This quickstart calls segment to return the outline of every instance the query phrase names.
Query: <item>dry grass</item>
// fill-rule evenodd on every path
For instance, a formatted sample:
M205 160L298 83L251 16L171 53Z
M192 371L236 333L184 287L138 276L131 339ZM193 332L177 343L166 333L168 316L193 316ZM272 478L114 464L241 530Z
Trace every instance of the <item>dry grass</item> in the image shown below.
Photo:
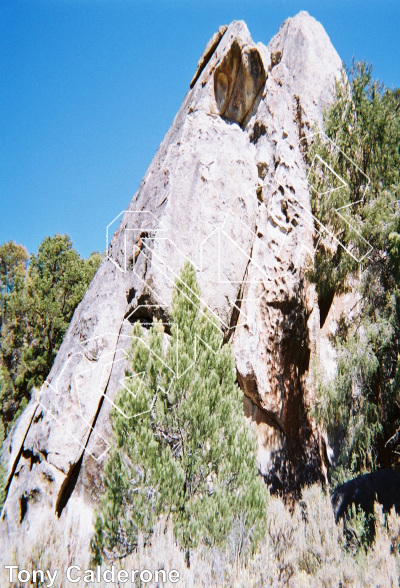
M150 546L139 545L138 552L115 564L121 569L179 570L181 579L179 583L164 585L192 588L236 587L241 588L261 587L328 588L394 587L399 585L400 555L400 519L393 510L388 517L383 516L380 506L376 505L376 534L374 543L367 549L359 548L357 552L349 553L345 547L346 543L341 524L335 525L329 497L325 495L318 485L304 490L302 500L291 513L279 498L270 498L267 509L265 538L254 556L246 560L237 556L240 533L234 531L228 539L226 549L197 549L190 552L190 568L185 554L178 546L174 538L171 524L158 523ZM32 546L29 538L23 539L14 558L15 564L28 569L36 568L66 569L72 562L87 568L89 563L78 561L79 547L74 533L69 537L63 537L53 528L47 535L46 542L39 541ZM57 588L72 586L64 581L57 584ZM139 580L135 586L155 586L155 584L141 584ZM82 583L72 585L81 587L88 584ZM2 580L1 586L11 585Z
M157 529L151 546L139 548L138 553L128 558L123 564L128 567L155 569L161 567L178 569L181 573L181 586L197 588L216 587L235 587L240 588L259 587L328 588L395 587L399 585L400 559L399 555L400 537L400 519L393 510L386 520L378 506L376 510L377 525L375 542L368 550L360 549L354 555L346 552L342 525L335 524L329 496L325 495L318 485L304 489L302 500L291 514L280 498L270 498L266 518L266 536L256 554L249 560L240 560L236 558L235 536L231 537L226 550L197 550L191 553L189 569L187 568L184 555L175 542L171 527L164 532L161 524Z
M72 520L67 533L63 532L54 517L49 514L42 519L42 536L32 536L29 532L25 534L19 534L17 541L12 541L13 547L3 546L0 561L4 564L0 566L0 587L18 588L35 585L41 588L46 586L47 582L43 583L39 582L34 584L21 584L17 581L9 583L9 571L4 569L4 565L18 565L19 569L34 570L59 570L57 581L54 588L66 588L72 586L82 587L87 586L84 582L73 584L60 581L66 569L73 564L81 565L85 569L90 566L87 546L82 531L82 523L77 516ZM81 558L79 554L87 554Z

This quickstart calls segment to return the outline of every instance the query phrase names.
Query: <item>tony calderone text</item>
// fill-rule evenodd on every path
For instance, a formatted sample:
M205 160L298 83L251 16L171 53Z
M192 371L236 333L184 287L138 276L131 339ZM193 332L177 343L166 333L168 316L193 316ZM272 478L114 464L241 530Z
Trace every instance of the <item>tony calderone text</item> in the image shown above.
M10 584L18 581L20 586L23 585L43 583L48 588L57 588L60 584L63 576L66 580L72 584L82 581L89 585L121 583L129 583L134 584L138 579L145 584L152 582L161 583L177 583L180 579L179 571L175 570L166 571L162 569L152 571L147 569L139 570L125 570L121 569L117 570L114 565L109 568L102 568L98 566L94 569L89 569L83 570L79 565L71 565L63 573L59 570L45 570L39 569L31 570L21 569L15 565L4 565L5 569L8 571Z

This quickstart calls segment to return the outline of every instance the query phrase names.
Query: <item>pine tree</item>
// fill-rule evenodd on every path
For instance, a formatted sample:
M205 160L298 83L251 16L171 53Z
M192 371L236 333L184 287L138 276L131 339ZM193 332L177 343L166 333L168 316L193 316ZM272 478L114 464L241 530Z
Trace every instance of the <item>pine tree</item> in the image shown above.
M358 284L360 300L350 319L343 317L334 339L338 359L336 379L327 386L322 375L318 407L314 412L325 425L332 439L340 440L339 469L335 474L338 479L380 467L392 467L398 464L398 448L400 444L400 271L400 176L400 135L399 90L391 91L372 79L371 68L359 62L349 72L349 82L337 85L337 98L325 118L326 134L340 149L330 150L322 141L316 141L308 155L309 159L319 154L346 182L346 187L333 192L328 200L321 196L330 180L324 172L309 175L315 188L312 198L313 212L340 240L346 248L360 259L365 252L365 240L373 247L360 264L343 249L322 238L309 276L316 284L321 306L332 300L332 296ZM346 204L353 205L341 211L350 223L343 222L333 209ZM350 224L357 230L350 231ZM357 166L349 164L351 159Z
M100 262L100 255L94 252L88 260L82 259L74 249L68 235L56 235L52 237L46 237L40 245L37 254L31 256L27 267L28 254L23 247L10 242L0 246L0 367L3 373L4 385L1 395L0 417L7 435L13 423L29 400L33 386L40 387L49 373L76 307L82 298Z
M31 256L27 278L25 282L25 316L27 321L28 339L29 346L24 349L23 359L24 365L23 379L29 389L33 386L40 386L48 375L72 317L75 309L83 297L90 282L99 264L99 255L95 253L96 262L91 258L84 261L72 246L72 242L68 235L56 235L52 237L46 237L40 245L37 254Z
M119 392L112 416L115 444L105 468L104 486L105 491L96 521L92 547L95 561L100 562L104 556L110 559L128 554L136 548L139 532L149 541L156 521L161 516L172 517L176 537L186 550L201 543L208 546L223 544L229 534L236 533L239 553L255 547L262 534L267 492L263 481L257 474L254 439L244 419L241 393L236 383L234 359L229 345L222 345L222 337L215 319L200 308L200 293L193 267L187 264L176 281L171 303L171 323L166 327L155 319L147 333L138 322L134 327L131 359L132 370L127 377L128 387Z

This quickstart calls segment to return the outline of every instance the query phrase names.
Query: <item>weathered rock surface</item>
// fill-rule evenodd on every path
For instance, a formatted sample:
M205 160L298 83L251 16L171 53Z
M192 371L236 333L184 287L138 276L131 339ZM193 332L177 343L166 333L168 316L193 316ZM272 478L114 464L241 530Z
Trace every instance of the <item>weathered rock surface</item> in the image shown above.
M214 90L216 102L220 116L228 120L242 124L256 101L259 92L266 80L267 76L260 53L256 47L241 44L235 38L230 48L217 67L214 74Z
M305 164L299 144L316 122L322 124L322 110L333 98L335 80L340 76L341 62L321 25L304 12L286 21L268 46L254 44L244 23L236 21L216 34L206 48L183 104L156 154L134 198L117 225L108 227L110 233L116 228L107 254L74 317L45 386L10 436L5 450L9 474L8 496L2 513L1 534L11 547L16 545L19 532L37 534L43 513L53 513L59 525L68 526L73 513L82 513L82 520L87 521L98 499L103 467L112 436L109 417L113 396L121 388L133 321L157 316L167 321L173 281L187 258L195 265L204 303L219 319L225 338L233 343L239 383L245 395L245 412L258 434L260 470L274 490L298 491L302 483L324 478L324 452L322 437L306 411L314 400L310 364L312 356L319 353L320 323L318 303L314 288L304 280L306 257L313 254L313 232ZM87 524L87 537L93 529Z

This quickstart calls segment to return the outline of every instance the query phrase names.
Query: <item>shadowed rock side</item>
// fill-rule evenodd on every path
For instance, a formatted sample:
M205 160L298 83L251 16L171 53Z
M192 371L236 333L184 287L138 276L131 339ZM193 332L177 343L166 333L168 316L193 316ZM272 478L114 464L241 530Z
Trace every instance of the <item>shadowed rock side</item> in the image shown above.
M200 59L195 73L190 84L191 90L195 84L215 51L221 39L228 28L225 24L224 26L219 27L219 29L212 37L208 43Z
M249 265L241 293L241 317L233 337L239 382L245 394L276 423L277 431L272 443L259 437L259 460L261 471L273 490L283 493L290 491L297 495L302 484L324 479L326 473L326 447L322 436L308 416L308 410L314 403L314 386L310 372L311 357L320 354L320 320L318 303L314 287L306 282L303 269L307 258L313 251L312 229L306 220L310 213L310 199L306 178L306 169L298 142L311 132L314 122L322 125L322 112L332 98L334 82L340 75L341 62L321 25L304 13L286 21L268 46L268 54L258 44L264 60L269 63L269 73L260 103L247 122L246 131L255 147L260 188L256 189L259 207L252 257L253 263ZM303 76L314 81L306 86L301 83ZM295 67L290 66L296 54Z
M389 512L393 506L398 514L400 514L400 472L391 470L381 470L368 474L362 475L343 484L337 488L332 496L332 504L336 522L347 514L348 508L354 505L363 509L366 514L374 514L374 501L382 505L385 512Z
M92 514L102 489L102 472L112 437L109 415L115 393L121 388L133 322L138 319L151 320L154 315L167 322L174 279L188 257L196 267L204 305L219 318L224 337L233 343L239 383L246 397L245 412L259 439L259 468L274 491L297 493L303 483L324 478L325 454L321 433L307 415L314 398L310 364L313 355L319 355L320 321L316 290L303 279L306 258L313 249L313 231L304 214L311 209L305 167L298 141L317 123L321 124L323 108L332 100L335 80L340 74L341 62L322 27L305 12L285 22L269 46L254 44L243 21L221 28L202 56L193 83L127 210L108 231L115 230L107 254L84 298L77 309L47 381L8 437L4 452L8 467L8 492L0 526L2 544L14 549L20 533L37 538L44 513L50 514L66 533L78 523L82 554L87 553L92 527ZM313 84L301 84L303 76Z

